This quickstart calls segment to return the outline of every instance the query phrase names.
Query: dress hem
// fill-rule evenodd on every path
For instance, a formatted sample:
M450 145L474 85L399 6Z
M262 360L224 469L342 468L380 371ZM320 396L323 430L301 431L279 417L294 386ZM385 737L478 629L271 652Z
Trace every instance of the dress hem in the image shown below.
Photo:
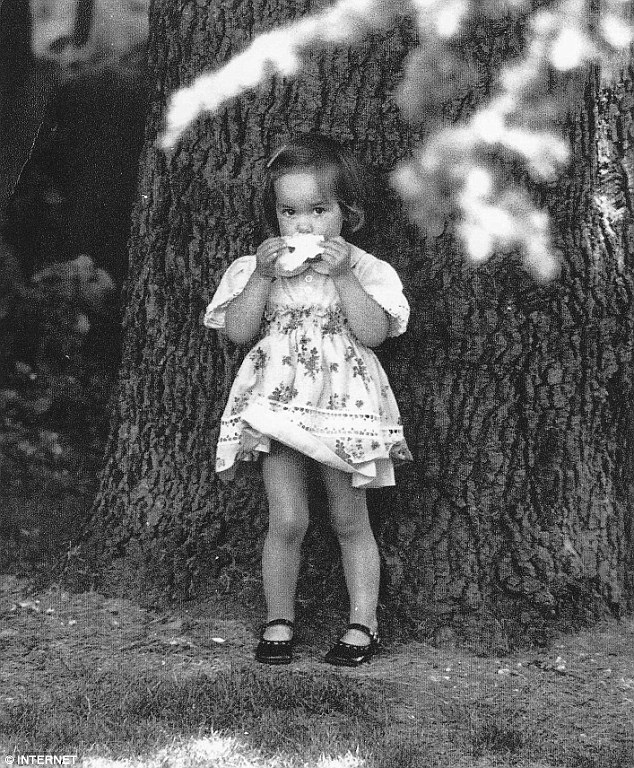
M251 403L240 415L244 425L242 433L246 440L242 440L240 448L231 465L217 470L218 475L231 479L235 474L235 461L252 461L258 453L268 453L270 449L270 439L275 440L321 463L351 475L351 483L353 487L366 488L391 486L395 485L394 466L390 457L379 457L357 463L347 462L312 434L290 421L280 418L280 414L273 414L264 406L256 401Z

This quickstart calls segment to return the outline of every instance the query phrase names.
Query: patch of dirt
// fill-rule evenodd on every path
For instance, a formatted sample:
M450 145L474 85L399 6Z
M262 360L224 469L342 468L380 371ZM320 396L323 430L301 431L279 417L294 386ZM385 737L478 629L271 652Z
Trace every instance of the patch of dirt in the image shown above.
M499 658L475 656L454 648L442 649L422 643L393 644L384 648L371 663L357 669L334 669L320 661L332 638L300 633L295 660L286 671L328 671L357 678L385 681L390 714L405 732L416 728L423 738L425 731L446 732L449 738L473 739L491 715L505 717L506 738L534 738L551 745L553 755L561 754L562 728L571 750L581 744L597 750L608 741L629 748L634 742L634 618L561 637L548 649L526 650ZM233 665L252 664L257 633L253 618L239 616L219 600L181 606L179 610L162 612L147 610L125 599L109 599L93 591L75 595L55 587L35 595L28 593L24 580L0 574L0 706L32 697L34 686L53 702L67 680L83 669L102 671L124 667L138 672L163 670L169 676L212 674ZM557 728L552 727L553 712L557 712Z

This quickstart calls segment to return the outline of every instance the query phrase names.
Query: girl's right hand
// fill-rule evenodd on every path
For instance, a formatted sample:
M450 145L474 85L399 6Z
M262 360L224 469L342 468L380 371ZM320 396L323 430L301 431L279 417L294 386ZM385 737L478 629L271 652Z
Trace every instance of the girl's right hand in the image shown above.
M264 241L258 248L256 252L256 264L255 273L262 277L271 278L276 277L275 266L277 260L288 248L283 237L272 237Z

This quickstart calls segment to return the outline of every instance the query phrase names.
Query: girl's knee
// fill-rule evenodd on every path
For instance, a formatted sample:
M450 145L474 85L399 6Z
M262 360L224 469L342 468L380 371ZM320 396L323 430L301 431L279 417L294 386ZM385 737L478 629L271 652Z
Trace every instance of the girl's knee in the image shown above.
M331 510L331 524L335 534L340 541L355 540L362 539L373 535L371 529L366 509L352 509L348 508L343 510Z
M367 536L370 531L369 520L365 492L361 489L351 488L348 476L343 473L336 473L324 474L328 496L331 525L336 535L339 540L352 539Z
M286 510L282 512L271 512L269 518L269 533L279 539L290 544L295 543L301 543L306 533L308 526L308 515Z

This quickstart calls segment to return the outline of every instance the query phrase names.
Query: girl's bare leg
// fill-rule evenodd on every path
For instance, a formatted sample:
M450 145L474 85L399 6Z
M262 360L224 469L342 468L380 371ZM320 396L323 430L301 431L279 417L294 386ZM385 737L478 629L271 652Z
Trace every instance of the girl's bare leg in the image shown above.
M332 524L341 548L343 568L350 601L350 623L360 623L370 628L374 633L377 629L377 609L380 574L380 562L377 544L370 526L365 491L351 486L350 475L326 466L320 465L328 497ZM366 645L369 641L368 636L356 630L348 630L341 640L357 645Z
M269 506L269 525L262 556L263 585L267 607L268 621L281 618L293 621L295 612L295 595L300 563L300 548L309 522L306 459L299 453L277 442L272 442L270 454L264 454L262 470ZM266 630L264 638L268 640L288 640L292 635L292 629L282 626L274 626Z

